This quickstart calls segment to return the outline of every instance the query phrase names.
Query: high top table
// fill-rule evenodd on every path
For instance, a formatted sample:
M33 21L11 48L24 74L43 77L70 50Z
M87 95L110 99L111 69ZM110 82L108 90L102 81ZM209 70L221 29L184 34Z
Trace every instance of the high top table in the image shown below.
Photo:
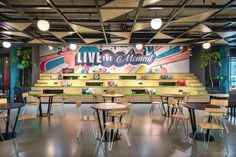
M169 114L170 110L169 112L169 107L167 107L167 111L166 113L165 107L165 103L169 104L168 103L168 100L170 97L178 99L178 103L180 103L180 101L185 97L183 95L179 94L157 94L160 96L162 103L163 110L164 114L164 116L169 116L170 112Z
M16 126L18 119L21 108L22 107L26 104L22 103L0 103L0 111L7 110L7 115L6 128L5 133L2 133L2 135L4 139L5 140L11 139L16 137L15 133ZM12 109L18 109L15 120L12 130L12 132L9 131L10 126L10 122L11 112Z
M128 107L126 106L121 104L113 103L97 103L99 104L95 104L90 107L93 109L95 109L97 116L100 130L101 134L102 137L103 129L105 128L106 118L106 114L107 112L112 110L113 109L123 109ZM104 139L101 139L101 136L100 139L101 140L105 142L108 142L107 133L105 133ZM100 117L99 111L102 111L103 124L102 123ZM117 133L114 139L114 141L119 139L117 135L118 135L118 130ZM114 118L112 118L112 119L114 123ZM103 125L103 127L101 126ZM121 118L120 119L121 121Z
M184 104L184 107L188 108L191 122L192 131L193 132L189 134L189 135L192 139L196 130L196 125L197 125L196 123L195 110L205 110L205 108L219 108L219 106L212 105L208 102L189 102L186 104ZM197 133L196 138L196 140L203 141L204 141L204 136L208 137L209 135L209 131L208 129L206 134L202 133ZM210 136L210 140L208 141L214 141L214 137L212 136Z
M39 115L37 116L42 117L50 117L52 115L51 110L51 109L53 98L56 94L34 94L33 96L38 98L39 100ZM44 97L48 97L48 106L47 113L42 113L42 105L41 98L43 98Z
M4 98L5 94L4 93L0 93L0 98Z
M115 98L122 97L124 97L124 94L103 94L102 97L104 98L104 102L105 102L105 98L111 98L111 102L114 102Z

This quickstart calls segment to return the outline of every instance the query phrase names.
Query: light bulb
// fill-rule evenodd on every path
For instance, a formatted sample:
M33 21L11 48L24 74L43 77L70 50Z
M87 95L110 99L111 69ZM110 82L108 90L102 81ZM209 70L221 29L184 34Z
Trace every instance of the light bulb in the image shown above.
M2 43L3 47L8 48L12 47L11 46L11 43L6 41L5 41Z
M143 44L136 44L135 48L138 50L142 50L143 48Z
M209 43L203 43L202 47L205 49L209 49L211 46L211 44Z
M162 20L159 18L154 18L156 19L152 19L151 22L151 27L156 30L160 28L162 25Z
M69 46L71 50L76 50L77 46L76 44L70 44Z
M50 45L48 46L49 50L53 50L53 46Z
M50 26L49 22L46 20L38 20L37 22L37 26L41 31L45 31L49 30Z

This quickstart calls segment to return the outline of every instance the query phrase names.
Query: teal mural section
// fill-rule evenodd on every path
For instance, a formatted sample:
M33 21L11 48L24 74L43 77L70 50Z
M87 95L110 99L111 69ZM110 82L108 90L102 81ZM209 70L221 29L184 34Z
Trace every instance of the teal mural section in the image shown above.
M19 70L16 65L16 64L10 64L10 102L14 102L14 95L16 84L19 80ZM11 48L10 51L10 62L12 63L12 59L16 52L16 49L15 48Z
M220 53L221 57L220 61L222 66L221 68L221 72L220 70L222 77L222 78L220 82L221 88L222 88L222 92L227 93L228 93L229 89L229 48L226 46L221 46L220 49Z

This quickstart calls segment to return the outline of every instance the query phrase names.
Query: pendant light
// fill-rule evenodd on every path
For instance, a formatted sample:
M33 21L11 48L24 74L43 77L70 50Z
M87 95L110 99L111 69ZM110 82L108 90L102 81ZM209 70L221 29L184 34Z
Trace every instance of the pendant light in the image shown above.
M77 45L72 43L69 45L69 46L71 50L76 50L77 49Z
M10 48L11 47L11 43L7 41L4 41L2 44L4 48Z
M138 50L142 50L143 48L143 44L136 44L135 48Z
M209 43L203 43L202 47L205 49L209 49L211 46L211 44Z
M50 25L48 21L46 20L38 20L37 23L37 27L42 31L48 31L50 27Z
M159 30L157 29L161 28L162 24L162 20L159 18L155 18L151 20L151 27L156 30Z

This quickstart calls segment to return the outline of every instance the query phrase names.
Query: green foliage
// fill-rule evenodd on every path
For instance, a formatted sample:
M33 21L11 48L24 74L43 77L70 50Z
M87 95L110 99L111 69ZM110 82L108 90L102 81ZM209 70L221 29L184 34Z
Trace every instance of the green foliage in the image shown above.
M33 62L32 64L31 53L31 48L24 48L17 50L17 51L13 57L12 60L13 63L16 64L17 68L21 71L22 76L21 77L21 82L17 82L16 85L16 87L26 86L25 83L25 70L35 64Z
M31 60L31 49L27 48L25 48L21 50L17 50L17 52L14 56L12 60L14 64L16 64L18 69L23 70L29 67L33 64Z
M212 64L217 63L220 68L222 66L220 60L220 52L216 51L214 52L206 52L201 54L202 64L201 62L201 67L203 68L207 67Z

